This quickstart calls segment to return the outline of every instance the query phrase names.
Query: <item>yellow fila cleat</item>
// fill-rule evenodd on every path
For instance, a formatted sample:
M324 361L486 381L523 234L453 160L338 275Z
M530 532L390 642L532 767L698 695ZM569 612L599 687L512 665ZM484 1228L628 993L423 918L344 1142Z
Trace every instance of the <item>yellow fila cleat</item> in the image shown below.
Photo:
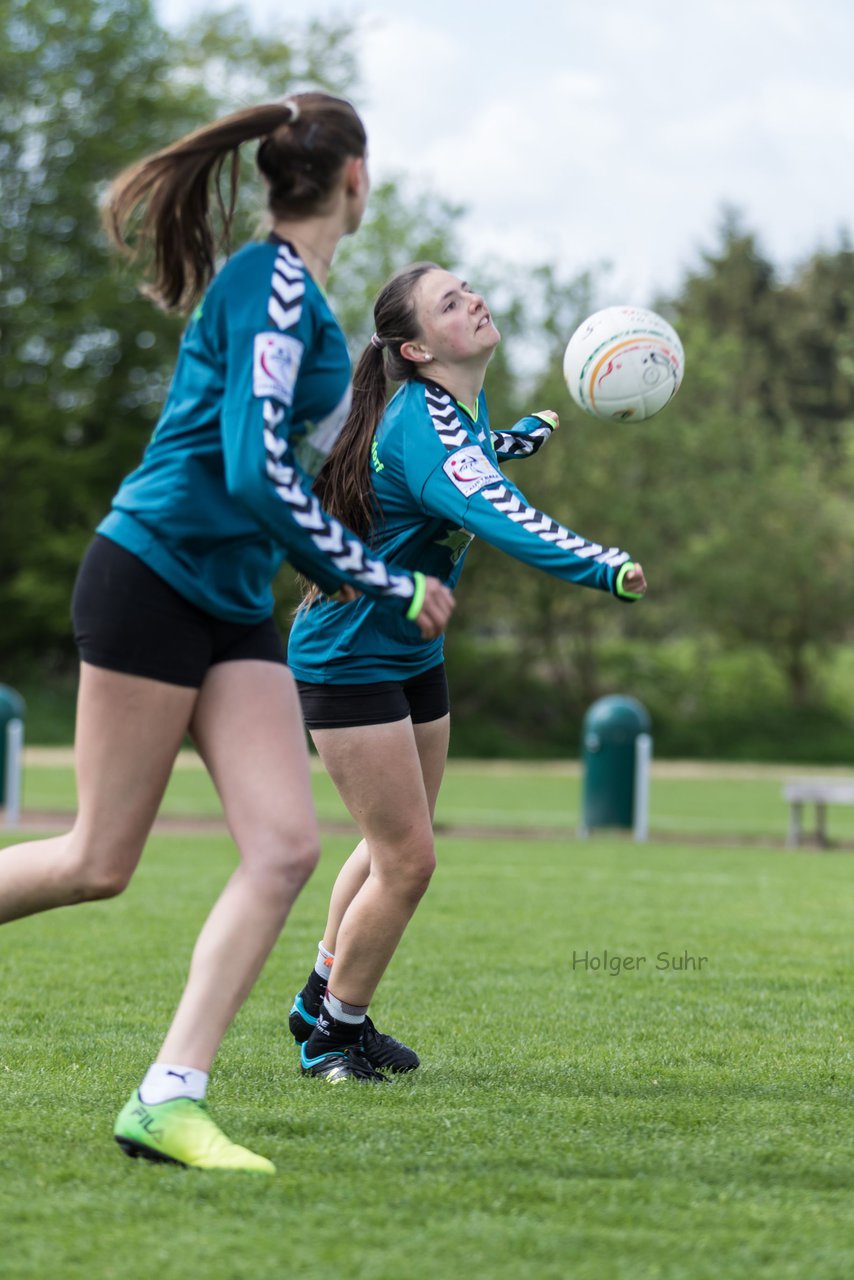
M129 1157L176 1164L186 1167L213 1170L231 1170L270 1174L276 1172L272 1162L229 1140L209 1115L204 1102L185 1098L179 1098L153 1105L143 1104L136 1090L117 1118L114 1130L115 1140Z

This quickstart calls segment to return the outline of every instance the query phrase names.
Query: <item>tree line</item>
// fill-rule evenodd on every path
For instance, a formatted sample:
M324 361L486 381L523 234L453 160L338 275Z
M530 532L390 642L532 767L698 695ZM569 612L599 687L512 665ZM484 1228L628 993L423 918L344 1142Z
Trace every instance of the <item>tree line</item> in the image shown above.
M372 298L393 269L424 257L458 270L486 293L504 338L487 377L492 424L508 424L532 408L557 408L563 427L541 457L515 467L514 479L537 505L586 535L627 547L644 565L651 585L648 600L629 608L529 570L480 545L470 553L447 646L460 748L479 753L574 751L582 715L596 697L619 688L648 704L665 752L841 757L854 698L846 702L845 649L854 621L854 512L850 503L854 401L854 251L846 236L783 274L764 254L758 235L725 209L709 248L671 296L640 300L611 297L605 267L566 280L549 263L523 269L499 261L461 262L458 241L465 212L403 178L376 186L362 231L342 246L329 287L331 300L356 353L370 335ZM124 165L218 114L310 83L360 100L352 30L344 23L311 23L259 36L238 9L203 18L178 35L159 25L149 0L0 0L4 37L0 56L0 441L0 681L38 679L74 666L67 607L78 562L121 477L135 465L154 426L173 365L181 324L140 298L134 277L108 255L98 223L97 198L105 183ZM620 301L650 302L676 325L686 350L686 378L677 398L657 418L634 426L589 420L571 403L560 373L564 346L577 324L596 307ZM244 191L243 236L255 233L261 195L250 180ZM282 573L277 605L284 626L297 600L292 575Z

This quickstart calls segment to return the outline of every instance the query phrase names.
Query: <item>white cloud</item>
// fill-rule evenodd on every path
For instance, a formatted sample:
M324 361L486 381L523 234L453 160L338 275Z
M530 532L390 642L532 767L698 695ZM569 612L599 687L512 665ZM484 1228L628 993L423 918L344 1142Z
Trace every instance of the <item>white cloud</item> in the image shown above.
M698 248L713 242L721 205L737 205L772 256L803 257L851 222L854 209L854 93L849 56L854 44L854 7L846 0L695 0L677 7L671 0L610 0L606 8L541 0L492 0L490 6L447 0L402 9L396 0L314 0L308 11L294 0L246 0L247 9L284 24L344 15L357 23L364 105L375 178L399 171L472 211L464 227L468 252L533 262L551 260L567 271L582 271L605 257L615 263L615 277L636 302L678 285L684 269L696 262ZM178 20L183 6L204 7L203 0L168 0L170 20Z
M373 133L381 129L400 153L416 145L426 130L430 135L452 124L458 105L457 94L446 92L446 86L465 73L464 50L457 39L434 24L405 16L385 19L364 20L359 25L361 49L361 76L366 116L374 118Z

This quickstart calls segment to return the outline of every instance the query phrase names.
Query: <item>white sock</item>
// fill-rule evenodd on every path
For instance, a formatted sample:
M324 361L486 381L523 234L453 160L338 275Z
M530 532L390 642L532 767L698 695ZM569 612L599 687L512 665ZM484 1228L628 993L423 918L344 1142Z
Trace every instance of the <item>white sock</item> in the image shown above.
M204 1098L209 1077L209 1073L194 1068L173 1064L156 1062L150 1066L139 1089L140 1100L147 1105L154 1105L180 1097L200 1100Z
M323 1008L335 1021L353 1025L357 1025L364 1022L368 1006L359 1006L343 1002L327 988L323 1001Z
M328 982L329 977L334 959L334 955L326 949L322 941L318 943L318 955L315 964L314 971L319 977Z

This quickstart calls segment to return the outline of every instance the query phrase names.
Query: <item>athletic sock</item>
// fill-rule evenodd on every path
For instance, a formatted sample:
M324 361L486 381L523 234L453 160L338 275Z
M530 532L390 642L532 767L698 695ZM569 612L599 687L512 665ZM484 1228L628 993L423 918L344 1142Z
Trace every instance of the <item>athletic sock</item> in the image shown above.
M318 953L314 968L314 973L323 981L324 989L328 981L331 970L334 960L334 954L327 950L324 946L322 940L318 944Z
M140 1100L147 1105L154 1105L177 1098L188 1098L200 1101L204 1098L209 1077L209 1073L191 1067L157 1062L150 1066L139 1089Z
M327 988L326 982L319 978L313 970L300 994L305 1011L312 1017L317 1017Z
M313 1057L332 1050L352 1047L360 1042L368 1006L358 1006L346 1003L337 998L327 989L321 1008L317 1016L317 1022L305 1047L306 1056Z
M300 994L305 1011L312 1017L317 1017L327 988L328 980L334 956L324 948L322 942L318 944L318 957L314 968L310 974Z

